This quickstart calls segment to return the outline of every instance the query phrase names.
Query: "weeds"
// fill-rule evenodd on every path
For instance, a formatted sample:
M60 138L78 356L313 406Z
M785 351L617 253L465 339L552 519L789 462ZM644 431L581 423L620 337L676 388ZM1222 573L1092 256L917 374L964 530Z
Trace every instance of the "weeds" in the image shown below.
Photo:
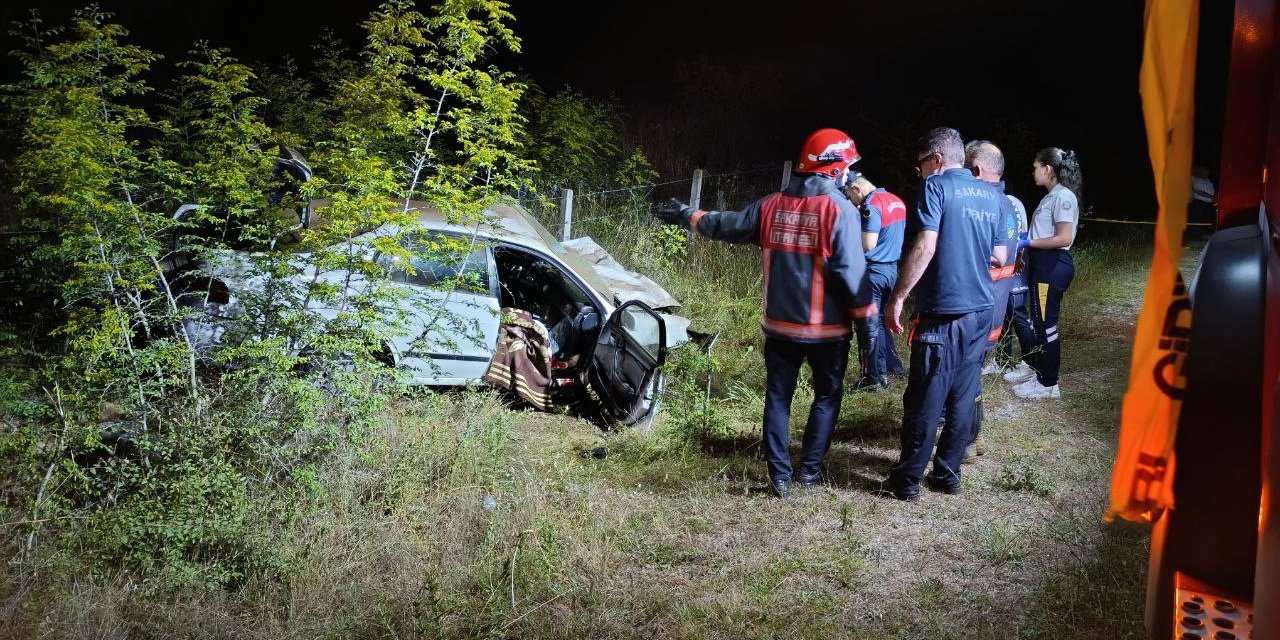
M1045 477L1034 460L1028 457L1017 456L1003 466L995 483L996 487L1002 490L1015 492L1022 491L1045 497L1051 496L1056 488L1053 482Z
M983 550L991 561L997 563L1010 563L1014 565L1020 565L1026 560L1030 553L1026 532L1017 530L1014 526L1002 521L997 520L990 523L985 530L983 542Z
M93 637L144 632L149 636L421 638L494 637L773 637L812 632L872 638L977 637L1136 637L1139 632L1145 530L1100 526L1112 404L1121 389L1105 387L1067 396L1028 431L1025 408L995 384L987 390L990 453L966 469L967 493L959 499L930 493L915 506L875 498L863 482L878 480L896 455L897 392L846 397L831 457L845 466L836 483L783 504L754 488L764 477L757 453L761 379L750 374L734 378L726 369L759 367L758 329L752 316L746 329L727 326L711 355L679 354L671 360L668 403L654 430L602 434L595 426L569 416L509 410L491 393L416 393L397 399L371 430L374 446L359 455L347 447L309 467L305 488L273 507L289 532L278 552L288 568L284 584L248 578L238 590L184 594L155 614L139 615L139 603L152 602L115 578L94 578L69 565L59 569L78 578L26 596L39 605L40 619L11 609L11 636ZM1065 378L1110 367L1107 379L1122 377L1115 344L1077 342L1066 353ZM691 304L725 303L711 317L726 322L740 312L733 296L709 286L715 297ZM755 295L744 265L714 277L738 282L740 297ZM677 289L702 287L693 276L659 273ZM798 432L808 405L798 396L794 420ZM1135 269L1113 286L1119 290L1143 275ZM708 360L714 371L707 403ZM1102 606L1115 615L1092 616Z
M785 503L765 496L758 444L764 375L760 351L760 258L757 249L712 243L651 222L643 189L610 198L603 195L580 202L578 235L592 235L618 258L655 278L685 304L681 312L718 339L708 355L689 348L671 354L664 412L653 430L608 434L567 415L512 411L496 395L479 391L386 393L356 404L348 387L299 384L267 345L254 355L260 366L238 370L196 399L214 418L169 440L202 453L159 471L147 455L112 462L130 491L108 482L85 482L68 456L18 456L64 449L10 428L11 421L58 420L52 404L31 400L41 377L27 371L0 379L5 426L0 452L12 473L0 487L5 558L16 557L33 524L79 502L108 501L117 507L110 515L58 521L69 534L20 563L6 563L0 589L0 637L488 638L613 637L1134 637L1139 633L1145 529L1099 526L1127 350L1126 329L1136 308L1146 244L1132 237L1083 237L1075 252L1079 271L1064 312L1064 399L1050 412L1017 403L995 383L986 383L991 453L968 467L963 497L928 494L916 505L886 501L870 493L896 457L902 391L845 397L830 457L843 467L832 484ZM653 181L642 154L630 153L614 181L632 188ZM13 484L38 486L44 477L62 493L29 506ZM802 379L792 414L797 448L811 391ZM91 428L59 430L55 441L100 443ZM0 349L6 360L27 349L23 338L5 332ZM760 195L745 188L722 196L734 207ZM95 426L97 405L83 404L79 424ZM173 414L156 414L142 426L172 425ZM564 166L569 177L591 167ZM166 590L148 589L147 576Z

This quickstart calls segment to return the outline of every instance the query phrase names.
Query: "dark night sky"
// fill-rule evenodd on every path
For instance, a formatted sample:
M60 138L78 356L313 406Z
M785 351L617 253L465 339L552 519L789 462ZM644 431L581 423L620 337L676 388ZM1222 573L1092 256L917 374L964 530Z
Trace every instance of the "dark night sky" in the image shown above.
M997 117L1025 122L1033 129L1036 145L1075 148L1082 158L1087 202L1106 215L1151 217L1154 204L1138 91L1143 9L1142 0L903 0L880 2L809 3L677 2L669 0L624 3L515 1L513 9L524 52L502 59L504 66L525 72L550 92L566 83L595 96L615 95L629 112L644 112L676 98L679 63L700 59L746 77L777 78L783 88L764 98L773 117L754 124L739 146L738 166L790 158L807 132L826 125L845 128L860 142L868 174L875 178L880 132L857 130L856 123L874 122L885 128L929 98L945 106L939 124L955 125L967 138L992 136L990 125ZM235 1L187 3L105 0L99 3L132 31L136 42L177 60L192 41L202 38L229 48L242 60L276 62L286 52L306 60L318 30L330 26L351 43L359 43L359 24L376 2L356 1L316 5ZM1197 111L1197 158L1216 172L1232 3L1204 1ZM1037 199L1028 177L1031 158L1010 158L1008 174L1013 190ZM60 24L79 3L39 1L47 23ZM6 23L23 17L35 0L10 0L0 11ZM723 105L722 118L760 107L741 94Z

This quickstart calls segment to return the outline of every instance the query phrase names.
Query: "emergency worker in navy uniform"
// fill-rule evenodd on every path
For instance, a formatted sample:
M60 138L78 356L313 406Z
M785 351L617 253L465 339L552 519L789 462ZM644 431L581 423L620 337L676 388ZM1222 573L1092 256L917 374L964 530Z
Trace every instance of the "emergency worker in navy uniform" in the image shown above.
M851 137L836 129L820 129L809 136L801 150L788 187L751 204L741 211L698 211L674 199L657 210L655 215L662 223L677 224L702 236L737 244L756 244L762 248L764 299L762 326L765 337L766 394L763 421L763 444L772 490L782 499L790 496L793 479L810 488L825 479L824 461L839 412L851 335L851 319L874 315L859 227L859 213L840 190L849 176L850 166L860 158ZM797 470L793 470L789 453L791 405L800 367L806 360L810 365L814 395L803 437L803 449Z
M985 140L974 140L965 145L965 166L978 179L986 182L1003 196L1000 206L1001 217L998 223L999 244L1005 247L1005 258L1000 262L992 255L992 265L989 271L992 281L993 303L992 326L988 335L987 351L992 351L997 347L1002 337L1005 325L1005 310L1009 304L1011 293L1016 284L1015 275L1017 255L1022 246L1021 226L1025 226L1025 208L1015 197L1004 192L1005 185L1002 179L1005 168L1005 160L1002 152L995 144ZM980 394L976 400L973 437L963 460L968 462L985 453L986 446L981 434L984 415L982 399Z
M864 176L854 170L845 192L861 213L862 245L866 253L872 300L878 307L888 298L896 285L898 262L901 256L907 207L901 199L882 188L878 188ZM861 377L851 388L857 391L881 391L888 387L888 375L905 376L905 371L896 351L892 336L884 329L882 315L877 314L855 321Z
M915 239L900 268L899 279L886 308L886 324L895 334L903 331L901 317L906 298L915 289L915 317L912 324L910 369L904 399L900 458L890 469L887 487L897 499L917 501L922 480L932 488L950 494L961 493L960 465L973 434L974 404L980 393L980 369L992 323L993 294L989 266L1003 263L1008 253L1001 243L999 223L1004 195L963 168L965 146L957 130L943 127L930 131L918 143L917 169L924 179L914 211L908 216L907 233ZM926 478L924 473L934 449L937 426L945 408L948 418L937 441L932 470Z

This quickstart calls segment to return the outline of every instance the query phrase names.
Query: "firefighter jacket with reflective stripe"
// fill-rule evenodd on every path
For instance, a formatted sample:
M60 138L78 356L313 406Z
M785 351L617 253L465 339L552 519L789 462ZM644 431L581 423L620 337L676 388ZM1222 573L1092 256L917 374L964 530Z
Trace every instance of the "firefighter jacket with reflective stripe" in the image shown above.
M763 198L740 211L695 211L688 217L691 230L706 237L741 244L756 244L762 248L764 300L762 326L765 333L773 337L800 342L824 342L850 339L852 319L876 313L870 294L870 287L861 237L858 211L838 189L831 178L815 175L794 175L787 189Z

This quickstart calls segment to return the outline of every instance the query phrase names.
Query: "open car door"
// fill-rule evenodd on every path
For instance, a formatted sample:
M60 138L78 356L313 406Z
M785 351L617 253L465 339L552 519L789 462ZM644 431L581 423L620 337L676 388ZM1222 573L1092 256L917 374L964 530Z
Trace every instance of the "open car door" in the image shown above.
M586 373L588 383L598 398L601 411L607 419L626 425L634 424L649 415L656 405L661 388L659 369L666 360L666 328L663 318L643 302L631 300L618 308L601 327L598 340Z

